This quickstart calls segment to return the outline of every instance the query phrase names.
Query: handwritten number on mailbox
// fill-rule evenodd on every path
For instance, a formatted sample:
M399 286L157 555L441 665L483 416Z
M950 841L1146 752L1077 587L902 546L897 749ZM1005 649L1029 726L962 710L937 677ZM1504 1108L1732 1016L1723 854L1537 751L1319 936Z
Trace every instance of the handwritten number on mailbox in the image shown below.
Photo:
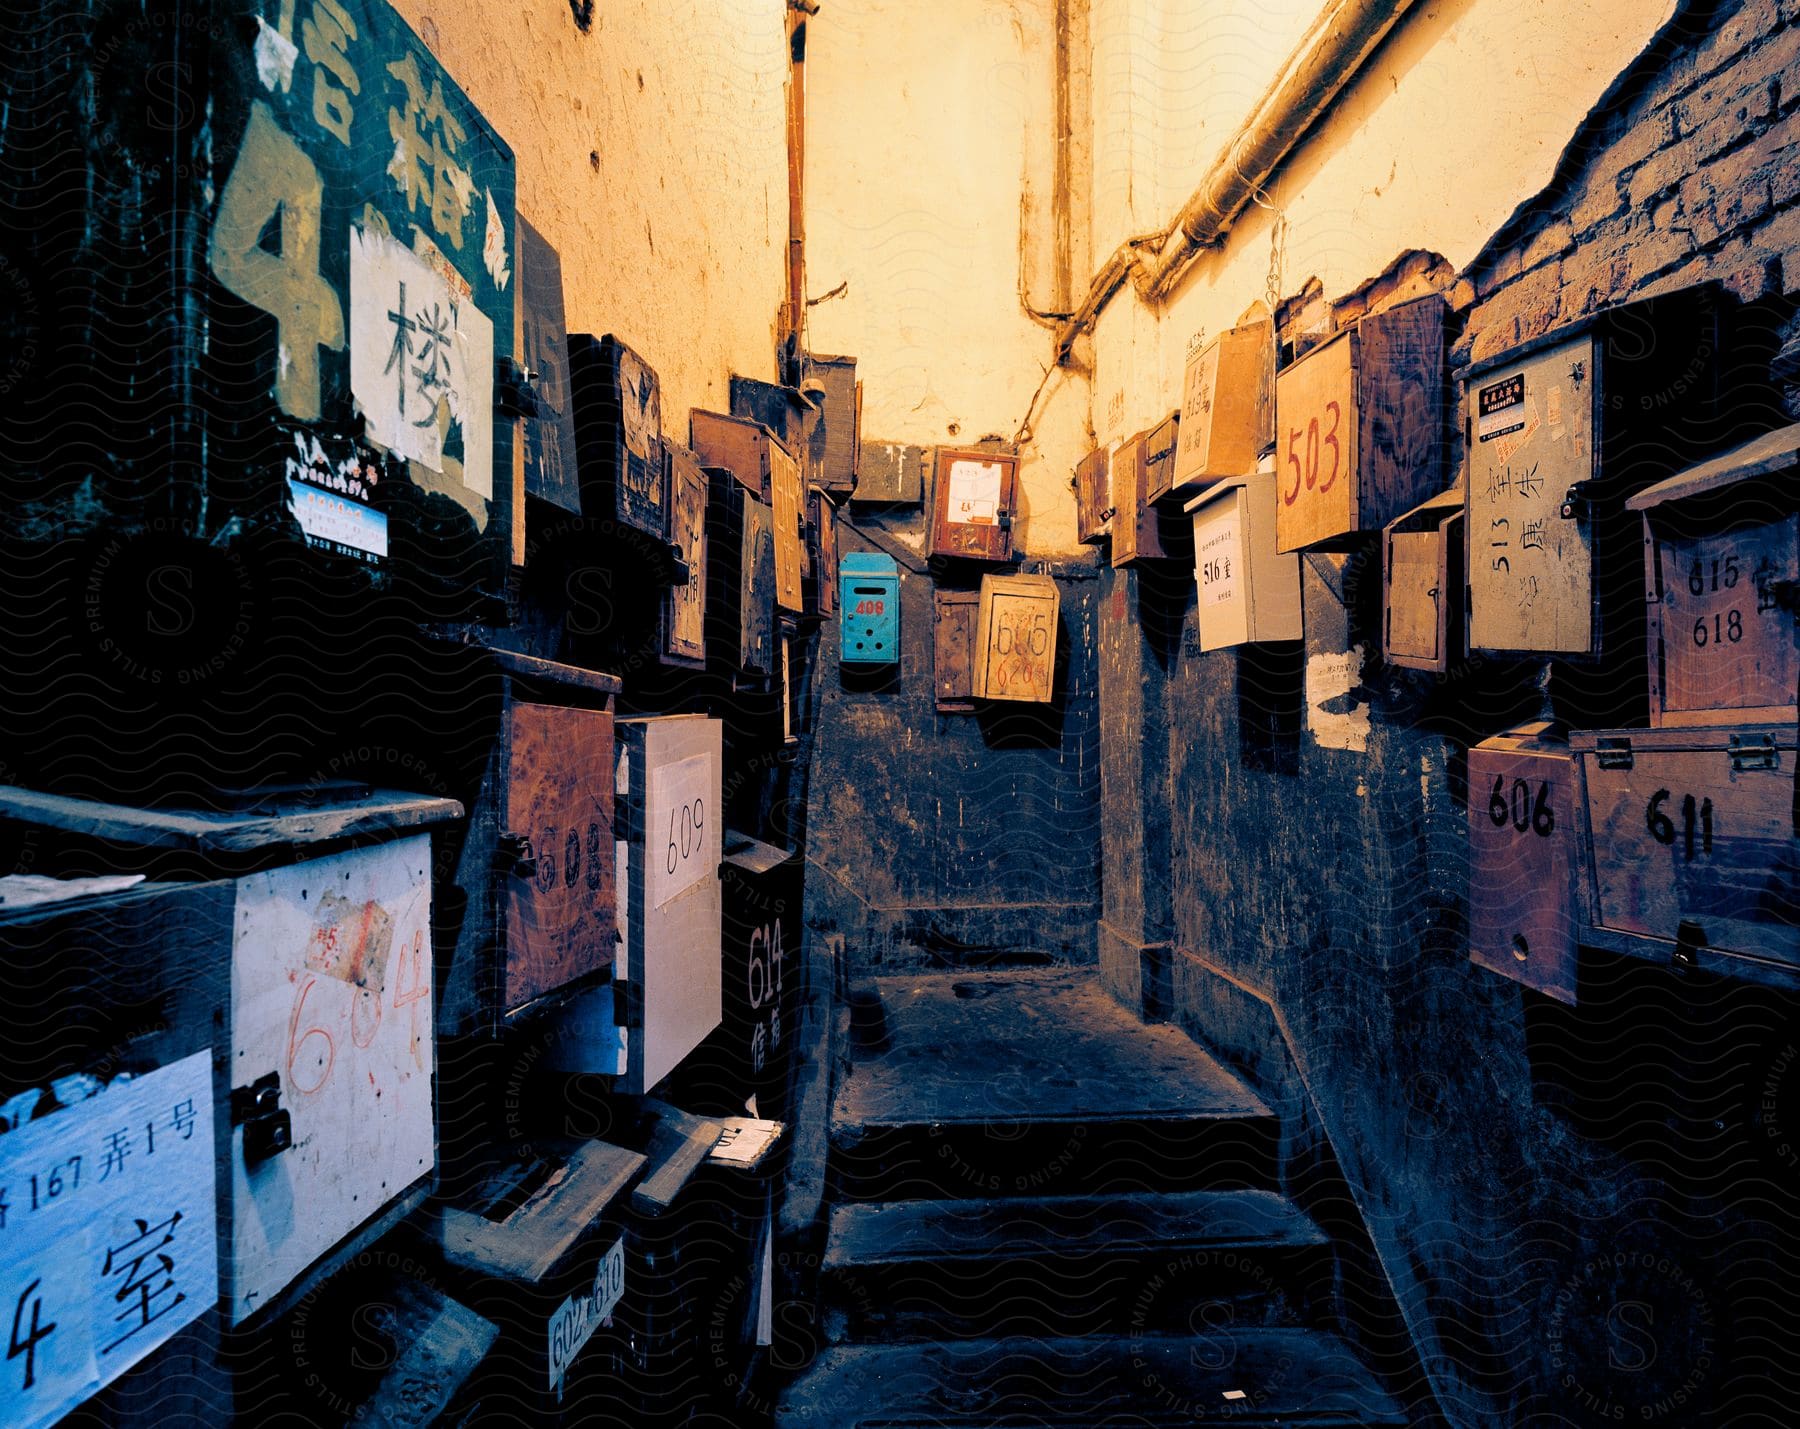
M1316 489L1321 496L1334 486L1342 465L1341 443L1338 434L1341 423L1341 404L1335 400L1327 403L1324 409L1331 421L1322 434L1318 417L1310 419L1305 429L1291 428L1286 456L1293 472L1293 487L1283 494L1284 504L1292 506L1298 498L1303 485L1308 490ZM1321 450L1327 446L1331 452L1329 472L1321 482L1320 477ZM1296 450L1304 437L1304 452Z
M698 797L691 802L671 811L665 870L672 876L680 864L703 846L704 810L703 799Z
M597 891L601 885L600 844L601 837L598 823L590 821L586 835L586 860L585 873L586 887L590 892Z
M1713 853L1714 833L1714 807L1710 797L1697 802L1692 794L1683 796L1682 806L1684 859L1691 861L1696 855L1696 832L1699 836L1699 852L1709 856ZM1651 797L1646 808L1646 825L1654 840L1665 845L1673 845L1678 833L1672 819L1662 806L1673 795L1667 788L1657 790Z
M1529 830L1541 837L1548 837L1555 829L1554 812L1548 801L1548 782L1541 780L1534 800L1528 782L1522 779L1514 779L1509 800L1504 777L1497 775L1490 796L1488 810L1491 821L1498 827L1505 827L1509 822L1520 834Z

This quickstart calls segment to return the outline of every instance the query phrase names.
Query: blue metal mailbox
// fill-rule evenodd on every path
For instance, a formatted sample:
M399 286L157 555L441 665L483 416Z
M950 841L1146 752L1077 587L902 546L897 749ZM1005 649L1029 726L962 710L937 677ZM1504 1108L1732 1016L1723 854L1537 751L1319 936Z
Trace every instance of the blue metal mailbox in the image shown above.
M876 553L845 553L839 564L840 594L841 663L848 664L889 664L899 661L899 571L892 557Z

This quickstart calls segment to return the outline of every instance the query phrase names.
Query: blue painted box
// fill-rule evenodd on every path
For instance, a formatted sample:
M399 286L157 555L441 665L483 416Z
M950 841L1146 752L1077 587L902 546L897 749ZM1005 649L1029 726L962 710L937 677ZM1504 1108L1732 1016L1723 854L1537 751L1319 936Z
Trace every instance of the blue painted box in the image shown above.
M877 553L855 552L842 556L839 567L840 595L841 662L845 664L893 664L899 659L899 571L893 558Z

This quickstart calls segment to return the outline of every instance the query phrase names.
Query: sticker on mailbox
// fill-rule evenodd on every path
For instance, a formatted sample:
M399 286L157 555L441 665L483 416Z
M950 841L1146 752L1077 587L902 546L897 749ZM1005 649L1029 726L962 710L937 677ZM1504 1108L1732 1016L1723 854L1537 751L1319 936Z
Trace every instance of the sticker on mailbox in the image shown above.
M1479 441L1485 442L1523 430L1526 420L1525 397L1525 375L1521 371L1479 390L1477 396L1477 433Z
M1000 464L957 459L951 463L948 519L953 524L995 525L1001 498L1002 472Z

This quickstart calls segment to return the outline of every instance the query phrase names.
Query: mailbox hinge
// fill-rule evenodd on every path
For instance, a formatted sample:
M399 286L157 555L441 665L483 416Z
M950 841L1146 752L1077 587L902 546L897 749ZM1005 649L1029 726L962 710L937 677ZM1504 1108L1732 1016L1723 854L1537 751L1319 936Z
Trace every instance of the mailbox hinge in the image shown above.
M1729 750L1733 773L1751 770L1775 770L1778 766L1778 755L1773 735L1767 733L1757 736L1748 737L1738 734L1730 735Z
M1597 761L1600 768L1606 770L1630 770L1634 764L1634 755L1629 737L1600 737L1596 742Z

